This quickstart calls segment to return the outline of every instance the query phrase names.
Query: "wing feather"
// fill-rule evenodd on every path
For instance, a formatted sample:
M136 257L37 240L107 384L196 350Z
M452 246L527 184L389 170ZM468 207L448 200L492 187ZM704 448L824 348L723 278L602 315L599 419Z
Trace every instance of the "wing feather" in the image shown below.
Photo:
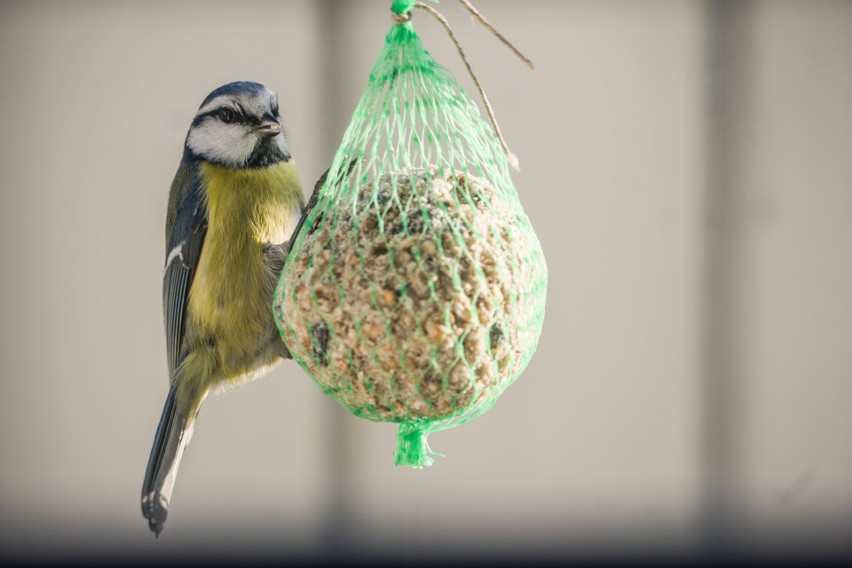
M207 208L201 189L197 165L181 165L172 187L167 225L167 253L163 284L163 302L170 380L182 359L182 343L185 331L185 315L190 290L206 235L208 219Z

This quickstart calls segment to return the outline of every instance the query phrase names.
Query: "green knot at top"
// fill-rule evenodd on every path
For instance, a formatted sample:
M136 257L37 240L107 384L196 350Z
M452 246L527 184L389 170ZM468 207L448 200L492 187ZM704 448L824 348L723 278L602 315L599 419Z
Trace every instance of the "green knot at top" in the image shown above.
M399 15L403 15L408 13L415 8L416 0L394 0L390 10L395 14Z

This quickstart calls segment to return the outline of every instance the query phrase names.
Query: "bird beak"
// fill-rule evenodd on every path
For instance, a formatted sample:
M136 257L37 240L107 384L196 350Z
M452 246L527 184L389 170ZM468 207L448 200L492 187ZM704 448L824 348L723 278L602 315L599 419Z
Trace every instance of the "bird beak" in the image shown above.
M268 138L273 137L281 133L281 125L275 118L268 114L267 114L262 122L253 130L260 138Z

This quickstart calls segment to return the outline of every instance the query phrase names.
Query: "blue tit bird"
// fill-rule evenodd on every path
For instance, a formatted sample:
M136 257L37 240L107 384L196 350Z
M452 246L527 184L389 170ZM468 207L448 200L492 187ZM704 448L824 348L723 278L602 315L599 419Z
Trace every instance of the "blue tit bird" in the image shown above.
M273 295L289 246L288 242L305 208L305 199L287 140L282 130L276 94L256 82L234 82L217 88L204 99L186 136L182 160L171 186L166 223L166 256L163 283L164 314L170 386L149 459L141 494L142 511L152 531L159 536L165 521L181 457L190 440L200 407L210 390L255 378L289 356L273 320Z

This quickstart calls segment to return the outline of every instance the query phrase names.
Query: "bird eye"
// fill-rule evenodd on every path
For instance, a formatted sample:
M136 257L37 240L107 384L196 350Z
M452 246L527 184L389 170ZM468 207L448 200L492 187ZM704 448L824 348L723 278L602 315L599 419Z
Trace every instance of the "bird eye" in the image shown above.
M232 123L235 119L235 114L233 110L227 107L224 107L219 110L219 117L221 121L227 124Z

